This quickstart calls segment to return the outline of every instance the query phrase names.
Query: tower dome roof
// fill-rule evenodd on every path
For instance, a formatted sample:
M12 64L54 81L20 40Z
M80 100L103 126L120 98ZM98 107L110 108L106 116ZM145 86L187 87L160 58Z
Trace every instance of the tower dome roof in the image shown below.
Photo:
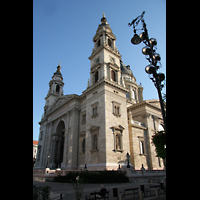
M131 70L129 65L125 65L120 58L120 65L122 74L127 74L133 77L133 75L132 70Z
M101 25L105 25L108 24L107 21L106 17L105 19L105 14L103 12L103 17L101 19Z
M63 81L62 73L61 75L61 70L60 61L59 64L57 67L57 69L52 78L55 76L57 76L61 78Z

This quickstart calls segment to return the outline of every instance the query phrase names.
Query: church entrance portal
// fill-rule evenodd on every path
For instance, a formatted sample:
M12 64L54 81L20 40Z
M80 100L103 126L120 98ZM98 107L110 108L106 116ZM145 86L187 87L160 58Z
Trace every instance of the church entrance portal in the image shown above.
M59 123L57 127L56 132L56 133L54 137L54 141L53 156L54 154L53 159L54 167L56 168L61 167L61 163L63 162L63 158L64 142L64 138L65 126L63 121L59 122Z

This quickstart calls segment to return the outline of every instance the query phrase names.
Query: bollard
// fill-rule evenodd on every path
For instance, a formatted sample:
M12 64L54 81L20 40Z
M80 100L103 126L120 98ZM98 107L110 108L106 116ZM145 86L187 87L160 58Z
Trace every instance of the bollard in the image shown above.
M123 200L122 197L123 194L121 192L119 195L119 200Z
M159 194L158 189L155 189L156 197L159 197Z
M140 200L143 200L143 191L139 191Z
M163 191L164 189L164 183L160 183L160 187Z
M60 194L60 200L62 200L62 194Z
M95 200L96 200L96 190L95 192Z
M118 200L118 188L113 188L113 197L117 197L117 200Z
M145 193L145 189L144 185L140 185L140 192L141 190L144 194L144 196L146 196Z

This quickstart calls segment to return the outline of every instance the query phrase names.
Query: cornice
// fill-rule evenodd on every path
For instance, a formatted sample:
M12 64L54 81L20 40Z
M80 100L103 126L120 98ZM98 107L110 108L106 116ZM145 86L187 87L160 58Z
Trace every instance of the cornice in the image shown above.
M72 101L76 99L79 99L79 96L75 94L71 94L73 95L66 95L62 97L64 100L64 101L59 104L61 105L59 105L54 109L48 112L48 110L46 115L45 118L46 116L46 118L50 116L52 113L56 111L63 106ZM49 110L55 106L59 99L61 99L61 97L59 97L59 98L55 100L55 101L49 109ZM70 99L66 99L66 101L64 97L67 97L65 98L70 97L72 97Z
M49 96L53 95L51 96L54 96L58 97L59 95L55 93L48 93L46 97L45 96L45 101Z
M121 90L122 91L127 93L128 92L130 91L124 87L120 85L115 82L108 80L110 79L105 78L104 81L105 79L105 83L107 83L107 84L112 86L116 88Z
M61 80L54 80L54 79L50 81L49 84L49 86L52 82L56 82L61 84L64 85L64 82Z
M112 49L112 48L107 45L103 45L104 48L115 55L120 58L122 57L122 54L121 56L117 50L117 52Z
M132 123L131 123L130 122L129 127L134 127L145 130L148 128Z
M121 58L122 55L119 54L119 52L116 52L111 48L107 45L101 45L101 46L96 49L96 50L92 52L91 56L90 56L87 58L91 60L95 55L96 55L103 49L105 49L112 53L116 56L120 58Z
M98 64L93 64L93 66L91 68L91 72L95 71L98 67L100 67L102 63L96 63Z
M92 53L88 58L90 60L98 53L103 49L103 45L99 47L94 51Z
M47 118L45 117L39 121L38 123L40 126L43 122L47 121Z
M119 69L120 71L120 67L115 63L110 62L106 63L114 69L118 71Z
M145 106L145 105L156 109L160 111L161 111L161 108L158 107L151 104L147 102L147 100L143 101L137 104L135 104L127 108L127 110L133 109L138 107Z
M101 85L105 83L106 84L110 85L122 91L127 93L128 91L129 93L129 90L123 87L115 82L111 81L110 80L106 78L103 78L101 79L93 85L89 87L84 91L81 93L86 94L91 91L92 91Z
M96 33L94 37L93 38L93 42L99 38L102 33L105 33L111 37L109 38L115 39L116 41L116 37L113 33L112 30L109 25L108 23L107 26L103 26L99 25L98 30L97 28Z

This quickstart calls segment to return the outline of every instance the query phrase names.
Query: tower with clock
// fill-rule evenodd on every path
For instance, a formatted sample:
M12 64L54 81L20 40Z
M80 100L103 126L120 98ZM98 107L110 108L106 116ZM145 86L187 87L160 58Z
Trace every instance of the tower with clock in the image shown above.
M90 77L90 86L97 82L101 79L104 78L114 82L119 85L121 85L120 64L120 59L121 57L115 44L116 37L113 33L105 17L105 13L101 19L101 23L98 28L94 37L93 36L94 47L91 55L89 58L91 62Z
M115 44L116 38L111 29L104 14L93 38L94 46L92 53L89 58L91 62L90 71L90 82L88 88L82 93L86 95L86 130L90 130L86 142L86 152L90 152L90 143L92 143L94 134L97 145L97 151L92 151L92 153L85 156L85 162L92 166L93 160L97 159L97 163L102 163L96 165L96 169L100 169L102 164L104 168L112 169L115 164L114 163L119 161L118 158L124 158L129 150L129 140L127 119L126 96L128 89L122 84L121 65L121 56ZM91 105L94 105L96 115L90 114L90 109Z

